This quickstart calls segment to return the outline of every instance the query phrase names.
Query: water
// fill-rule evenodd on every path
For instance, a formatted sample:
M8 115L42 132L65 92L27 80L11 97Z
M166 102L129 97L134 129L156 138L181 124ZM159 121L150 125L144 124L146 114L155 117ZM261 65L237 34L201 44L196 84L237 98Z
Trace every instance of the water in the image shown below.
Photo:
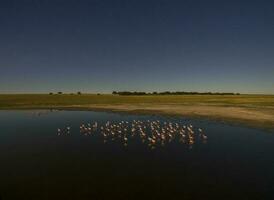
M274 132L229 125L205 120L193 120L180 117L172 117L132 115L97 112L75 111L42 112L37 115L37 111L0 111L0 199L121 199L270 199L274 199ZM98 131L91 135L80 133L79 128L81 124L97 121L99 125L107 122L116 123L134 120L168 122L188 125L192 123L194 131L201 127L208 137L206 141L197 139L194 144L183 143L177 138L163 146L159 145L152 149L146 142L142 143L138 137L128 137L127 147L120 139L104 141L104 137ZM66 127L71 126L70 134L64 134L58 135L57 129Z

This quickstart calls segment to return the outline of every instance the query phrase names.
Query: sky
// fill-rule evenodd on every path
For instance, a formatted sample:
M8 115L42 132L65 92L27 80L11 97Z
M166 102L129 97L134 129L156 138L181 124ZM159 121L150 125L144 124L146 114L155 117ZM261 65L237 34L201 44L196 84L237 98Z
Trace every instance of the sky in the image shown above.
M26 93L71 92L108 93L114 91L198 91L254 93L274 94L274 0L268 0L132 0L0 0L0 93Z

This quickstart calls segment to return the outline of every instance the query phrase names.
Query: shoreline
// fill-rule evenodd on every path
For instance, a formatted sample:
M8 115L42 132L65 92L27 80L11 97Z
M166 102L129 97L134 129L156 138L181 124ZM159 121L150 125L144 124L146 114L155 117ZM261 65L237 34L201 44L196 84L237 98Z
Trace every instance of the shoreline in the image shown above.
M235 125L244 125L248 127L254 128L258 128L268 130L274 130L274 112L273 114L266 109L256 108L251 108L232 106L223 106L201 105L171 105L167 104L159 105L142 104L138 105L124 104L111 105L107 104L93 104L91 105L85 105L51 106L24 106L4 107L0 108L0 110L52 110L83 111L91 111L120 113L137 114L142 114L170 116L179 116L189 118L210 120L223 123Z
M274 95L225 95L221 96L217 95L157 95L135 96L105 95L88 94L74 95L68 95L64 94L60 95L34 94L20 94L16 95L0 95L0 110L18 110L45 109L68 110L102 111L126 113L137 114L148 114L182 116L190 118L201 118L236 124L241 124L253 127L257 127L267 129L274 129Z

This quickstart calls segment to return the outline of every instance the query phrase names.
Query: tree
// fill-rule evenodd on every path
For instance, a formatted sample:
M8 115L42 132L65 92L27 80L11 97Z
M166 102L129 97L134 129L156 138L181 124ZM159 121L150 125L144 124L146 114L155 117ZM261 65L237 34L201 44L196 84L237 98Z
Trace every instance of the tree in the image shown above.
M81 92L79 91L76 93L79 95L81 95Z
M62 92L58 92L59 95L64 94Z

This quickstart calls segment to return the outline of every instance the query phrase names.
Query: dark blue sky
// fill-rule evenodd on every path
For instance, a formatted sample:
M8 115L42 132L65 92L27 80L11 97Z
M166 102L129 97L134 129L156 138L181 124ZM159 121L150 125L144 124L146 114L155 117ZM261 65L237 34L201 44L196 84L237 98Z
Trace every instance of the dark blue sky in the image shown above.
M167 90L194 91L212 91L254 93L274 93L274 0L214 0L182 0L178 1L168 0L73 0L0 0L0 93L45 92L55 91L74 92L79 90L85 92L108 92L115 90L161 91Z

